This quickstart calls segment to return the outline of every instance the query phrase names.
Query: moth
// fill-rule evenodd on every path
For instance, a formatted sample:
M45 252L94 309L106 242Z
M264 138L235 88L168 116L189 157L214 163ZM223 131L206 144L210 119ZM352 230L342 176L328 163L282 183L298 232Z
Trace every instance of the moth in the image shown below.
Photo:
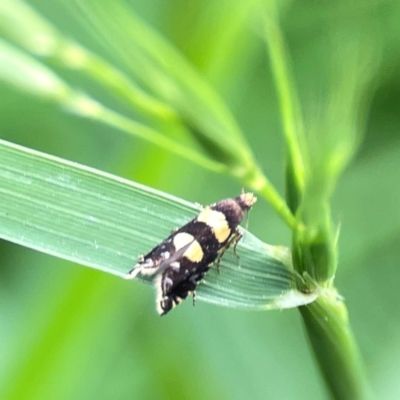
M234 198L229 198L213 204L202 209L197 217L178 229L144 256L139 257L139 263L127 274L127 278L131 279L141 276L150 276L156 288L156 310L161 315L165 315L189 295L192 294L194 304L196 287L217 259L217 270L220 259L232 243L236 245L242 236L238 228L245 214L258 199L252 193L244 193Z

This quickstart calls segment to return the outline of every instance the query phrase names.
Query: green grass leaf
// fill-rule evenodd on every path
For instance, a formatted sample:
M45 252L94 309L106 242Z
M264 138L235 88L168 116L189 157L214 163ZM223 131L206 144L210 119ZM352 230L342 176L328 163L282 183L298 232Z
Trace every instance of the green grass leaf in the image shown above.
M123 277L136 264L138 255L145 253L170 234L172 229L187 222L197 214L199 208L195 205L135 183L82 166L1 141L0 150L0 236L4 239L65 259ZM297 292L288 249L266 245L247 232L238 247L239 259L232 254L225 255L221 264L221 275L211 270L198 294L200 299L225 306L258 309L293 307L313 300L315 295L308 296Z
M0 32L9 40L16 43L28 52L47 61L67 69L72 70L77 74L81 74L91 79L101 86L105 87L109 93L131 106L138 114L164 122L173 123L179 118L171 108L144 91L124 73L100 57L74 41L65 36L51 23L27 4L18 0L13 1L5 0L0 5Z

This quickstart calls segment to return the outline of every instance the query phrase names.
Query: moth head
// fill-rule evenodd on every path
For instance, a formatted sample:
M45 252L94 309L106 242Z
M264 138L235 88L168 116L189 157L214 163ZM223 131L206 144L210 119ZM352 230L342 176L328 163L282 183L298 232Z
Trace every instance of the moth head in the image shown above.
M239 196L234 199L243 211L247 211L256 203L257 199L257 197L255 197L253 193L247 192L249 193L244 193L244 192Z

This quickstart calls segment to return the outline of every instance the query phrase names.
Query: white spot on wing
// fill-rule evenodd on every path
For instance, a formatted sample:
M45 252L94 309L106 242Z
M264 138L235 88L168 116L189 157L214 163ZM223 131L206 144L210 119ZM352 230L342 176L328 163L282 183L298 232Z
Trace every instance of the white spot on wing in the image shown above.
M172 262L170 265L175 271L179 271L180 267L180 263L178 262Z
M155 295L156 303L156 309L157 313L161 315L162 313L163 315L164 311L161 307L161 302L163 298L163 294L161 285L162 285L161 281L162 279L161 275L156 276L156 277L154 281L154 285L156 290L156 297Z
M133 279L137 277L137 276L141 271L140 264L136 264L134 268L125 276L125 279Z
M155 265L153 260L149 258L147 258L135 265L133 269L125 276L125 279L132 279L136 278L139 274L143 276L150 276L156 273L157 269Z

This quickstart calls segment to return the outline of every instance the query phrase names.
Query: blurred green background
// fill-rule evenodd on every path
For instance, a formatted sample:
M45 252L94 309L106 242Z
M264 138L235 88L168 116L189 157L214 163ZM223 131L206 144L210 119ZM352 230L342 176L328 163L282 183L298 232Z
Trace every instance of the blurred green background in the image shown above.
M189 300L163 319L154 312L154 297L151 287L126 281L5 242L0 242L0 399L247 399L318 399L328 397L304 335L297 310L277 312L247 312L221 308L199 302L194 309ZM375 89L366 100L369 104L364 140L355 159L340 181L333 200L334 220L341 224L339 244L339 264L336 283L349 308L351 323L365 361L368 378L377 398L399 399L400 307L397 293L400 280L400 212L399 172L400 168L400 30L400 3L393 1L356 1L350 2L282 2L281 21L291 58L294 75L306 117L318 109L318 99L326 95L330 72L330 52L361 34L378 52L375 57L381 61L374 82ZM267 176L284 193L284 150L279 111L265 44L260 36L258 16L251 8L251 2L233 1L130 0L130 5L140 16L176 46L212 85L230 107ZM0 84L0 137L4 139L125 177L204 205L237 194L242 184L226 176L210 173L183 159L97 123L77 118L40 99L28 96ZM67 36L85 45L112 62L116 61L81 27L76 14L70 13L65 1L36 0L29 3ZM290 232L267 204L259 202L250 215L250 230L267 243L290 245ZM89 83L61 70L60 74L108 102L107 93L97 92ZM122 113L132 112L112 103Z

